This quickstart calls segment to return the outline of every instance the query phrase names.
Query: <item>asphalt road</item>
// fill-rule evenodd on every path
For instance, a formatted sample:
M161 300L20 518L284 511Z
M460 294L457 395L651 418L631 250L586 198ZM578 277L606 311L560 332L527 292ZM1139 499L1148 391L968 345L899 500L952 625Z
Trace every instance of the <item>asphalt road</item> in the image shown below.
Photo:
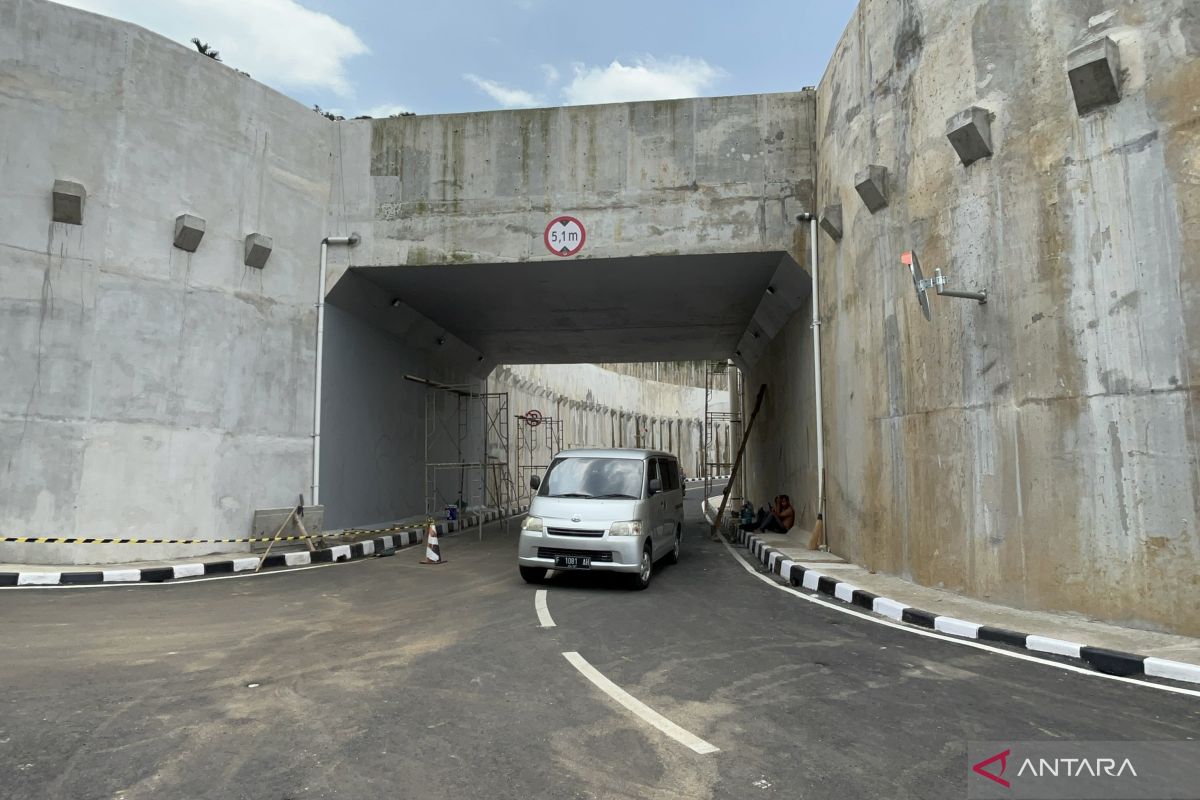
M805 602L752 577L719 544L707 541L693 490L681 564L659 567L649 590L635 593L603 574L560 574L547 585L547 607L556 627L540 627L533 587L522 583L515 566L515 532L444 539L445 567L418 566L421 551L308 571L187 584L0 592L0 799L241 798L260 800L412 798L960 798L965 796L967 741L1040 739L1163 740L1193 738L1200 729L1200 699L1063 671L881 626ZM699 755L615 703L567 661L566 652L576 652L617 686L720 751Z

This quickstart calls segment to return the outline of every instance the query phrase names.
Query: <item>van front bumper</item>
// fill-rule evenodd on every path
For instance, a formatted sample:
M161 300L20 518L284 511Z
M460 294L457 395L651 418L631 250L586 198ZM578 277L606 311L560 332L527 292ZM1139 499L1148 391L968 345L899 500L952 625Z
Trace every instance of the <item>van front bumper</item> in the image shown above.
M609 537L607 533L603 537L559 536L533 532L522 531L519 540L518 562L521 566L551 569L564 569L555 565L555 556L589 556L591 570L637 573L640 569L640 557L648 535Z

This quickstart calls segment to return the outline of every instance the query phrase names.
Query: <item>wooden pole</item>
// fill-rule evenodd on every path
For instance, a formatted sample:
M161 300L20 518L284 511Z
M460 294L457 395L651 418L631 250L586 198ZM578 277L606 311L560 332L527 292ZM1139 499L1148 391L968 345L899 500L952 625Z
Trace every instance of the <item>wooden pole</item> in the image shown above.
M275 542L288 524L296 514L298 508L294 507L287 516L282 524L272 538L266 550L260 558L258 565L255 570L256 573L261 569L264 562Z
M713 522L710 533L710 538L717 540L719 527L738 473L747 443L756 418L761 408L767 389L767 384L761 384L756 399L752 413L744 430L728 482L723 492L721 504Z

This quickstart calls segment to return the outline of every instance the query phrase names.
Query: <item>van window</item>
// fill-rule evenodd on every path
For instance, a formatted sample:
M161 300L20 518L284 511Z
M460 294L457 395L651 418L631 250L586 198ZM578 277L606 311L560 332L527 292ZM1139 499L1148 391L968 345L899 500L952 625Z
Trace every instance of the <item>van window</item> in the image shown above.
M680 488L678 465L674 459L665 459L661 459L660 472L664 491L672 491Z
M659 468L659 459L655 458L647 459L646 491L645 492L647 497L650 496L650 482L656 479L661 480Z
M643 462L639 459L584 457L555 458L548 469L538 491L538 497L599 498L617 499L638 499L642 496L643 476Z

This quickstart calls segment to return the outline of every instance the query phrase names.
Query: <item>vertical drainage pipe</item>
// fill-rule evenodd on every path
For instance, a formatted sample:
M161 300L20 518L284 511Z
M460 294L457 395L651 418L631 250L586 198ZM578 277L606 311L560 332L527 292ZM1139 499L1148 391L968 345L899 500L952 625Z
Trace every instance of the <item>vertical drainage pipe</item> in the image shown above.
M360 239L357 233L353 233L349 236L341 237L326 237L321 242L319 279L318 283L315 368L312 472L310 505L320 505L320 484L321 428L323 358L323 350L326 284L327 254L328 245L356 245Z
M809 225L811 293L811 306L812 310L811 327L813 334L814 382L815 416L817 455L817 499L816 512L818 520L823 520L825 504L825 461L823 423L823 406L819 304L819 274L817 244L817 216L811 213L805 213L798 216L799 221L807 221ZM824 545L824 526L822 525L822 540L819 544Z
M814 386L815 392L818 483L818 512L822 520L825 509L825 456L823 422L823 400L821 358L821 323L819 315L818 287L819 283L818 273L819 271L817 249L817 220L814 214L810 222L810 243L812 276L812 320L814 355ZM819 544L825 546L823 525L822 540Z

